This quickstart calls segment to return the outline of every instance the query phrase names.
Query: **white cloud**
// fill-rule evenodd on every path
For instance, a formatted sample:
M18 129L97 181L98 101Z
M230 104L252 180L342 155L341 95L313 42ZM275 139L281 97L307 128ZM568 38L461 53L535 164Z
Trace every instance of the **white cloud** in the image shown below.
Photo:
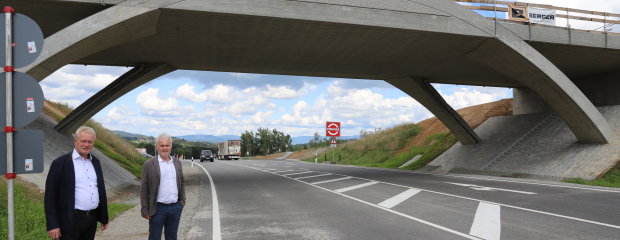
M195 87L187 83L177 88L177 89L174 94L175 97L189 101L196 102L203 102L207 101L208 97L208 95L207 91L204 91L200 93L195 93L194 90Z
M450 106L451 106L455 109L460 109L466 107L490 102L505 98L510 98L510 90L505 88L483 87L460 87L451 94L446 94L441 90L437 90Z
M42 88L46 99L57 102L62 102L67 103L74 108L78 106L83 102L100 90L112 82L125 72L129 70L128 68L114 67L67 65L47 77L40 82Z
M307 91L303 88L296 90L288 86L279 86L275 87L270 85L267 85L266 90L263 94L267 97L279 99L291 99L300 97L306 94Z
M136 99L136 103L144 114L155 117L166 117L187 115L195 111L192 106L181 106L176 98L171 97L165 98L160 98L158 95L159 89L153 88L149 88L138 95Z

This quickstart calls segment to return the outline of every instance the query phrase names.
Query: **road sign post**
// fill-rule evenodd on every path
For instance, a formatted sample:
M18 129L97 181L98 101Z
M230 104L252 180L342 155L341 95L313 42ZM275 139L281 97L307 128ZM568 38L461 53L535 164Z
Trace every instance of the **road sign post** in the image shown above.
M4 136L0 136L6 142L0 145L0 149L5 152L0 159L0 165L4 165L2 161L6 161L6 170L2 171L7 179L8 240L14 240L15 236L14 229L14 196L13 184L17 174L39 173L43 171L43 132L39 130L33 131L22 131L16 132L16 126L26 126L36 118L42 109L43 97L42 91L36 80L34 86L25 74L16 73L15 68L23 67L33 62L40 54L43 44L43 35L39 26L31 19L24 15L14 13L14 9L6 5L3 9L4 16L0 18L0 27L4 27L5 37L0 40L0 45L5 45L0 52L4 51L5 58L3 59L5 87L4 92L5 106L4 111L0 110L0 119L3 113L5 118ZM16 166L14 162L14 156L17 156L18 162ZM23 82L34 87L23 87ZM17 89L15 95L13 89ZM15 113L16 118L12 119Z
M326 136L331 137L330 146L331 148L335 148L337 146L337 142L336 137L340 137L340 131L341 127L340 122L326 122ZM333 150L332 153L332 159L335 163L335 150Z

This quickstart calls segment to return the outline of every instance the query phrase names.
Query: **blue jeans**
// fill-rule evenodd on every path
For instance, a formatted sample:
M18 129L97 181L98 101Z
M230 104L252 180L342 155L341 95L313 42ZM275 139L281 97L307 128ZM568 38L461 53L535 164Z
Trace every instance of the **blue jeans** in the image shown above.
M164 230L165 238L167 240L176 240L181 215L183 207L180 203L171 204L169 205L165 204L157 203L157 209L155 214L151 218L149 222L149 240L161 240L162 230Z

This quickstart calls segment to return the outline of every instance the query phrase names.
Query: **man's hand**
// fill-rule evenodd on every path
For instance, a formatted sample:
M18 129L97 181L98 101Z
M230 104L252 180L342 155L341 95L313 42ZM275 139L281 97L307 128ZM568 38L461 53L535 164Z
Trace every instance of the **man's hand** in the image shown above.
M61 235L61 233L60 228L56 228L48 231L48 236L53 239L56 240L60 239Z
M108 225L109 224L101 224L101 231L103 231L107 229Z
M151 218L151 216L144 216L142 217L148 220L152 219Z

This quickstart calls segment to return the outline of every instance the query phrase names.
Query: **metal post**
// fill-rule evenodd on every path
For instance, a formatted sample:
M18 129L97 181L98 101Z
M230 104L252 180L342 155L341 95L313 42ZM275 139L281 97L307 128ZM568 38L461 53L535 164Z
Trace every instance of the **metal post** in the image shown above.
M497 11L496 0L493 1L494 9L494 37L497 37ZM508 14L510 14L509 12Z
M568 38L569 38L568 41L568 45L571 45L572 41L571 30L569 16L569 9L570 8L566 7L566 16L567 22Z
M6 140L7 144L6 149L7 159L6 157L7 165L7 171L8 211L8 225L9 229L8 236L8 240L14 240L14 199L13 190L14 174L10 177L9 176L14 173L13 164L13 131L7 131L7 129L12 128L12 69L10 69L12 66L12 13L8 11L9 7L5 7L5 40L6 44L5 48L6 56L6 64L5 68L6 76L6 126L5 130L6 134Z

